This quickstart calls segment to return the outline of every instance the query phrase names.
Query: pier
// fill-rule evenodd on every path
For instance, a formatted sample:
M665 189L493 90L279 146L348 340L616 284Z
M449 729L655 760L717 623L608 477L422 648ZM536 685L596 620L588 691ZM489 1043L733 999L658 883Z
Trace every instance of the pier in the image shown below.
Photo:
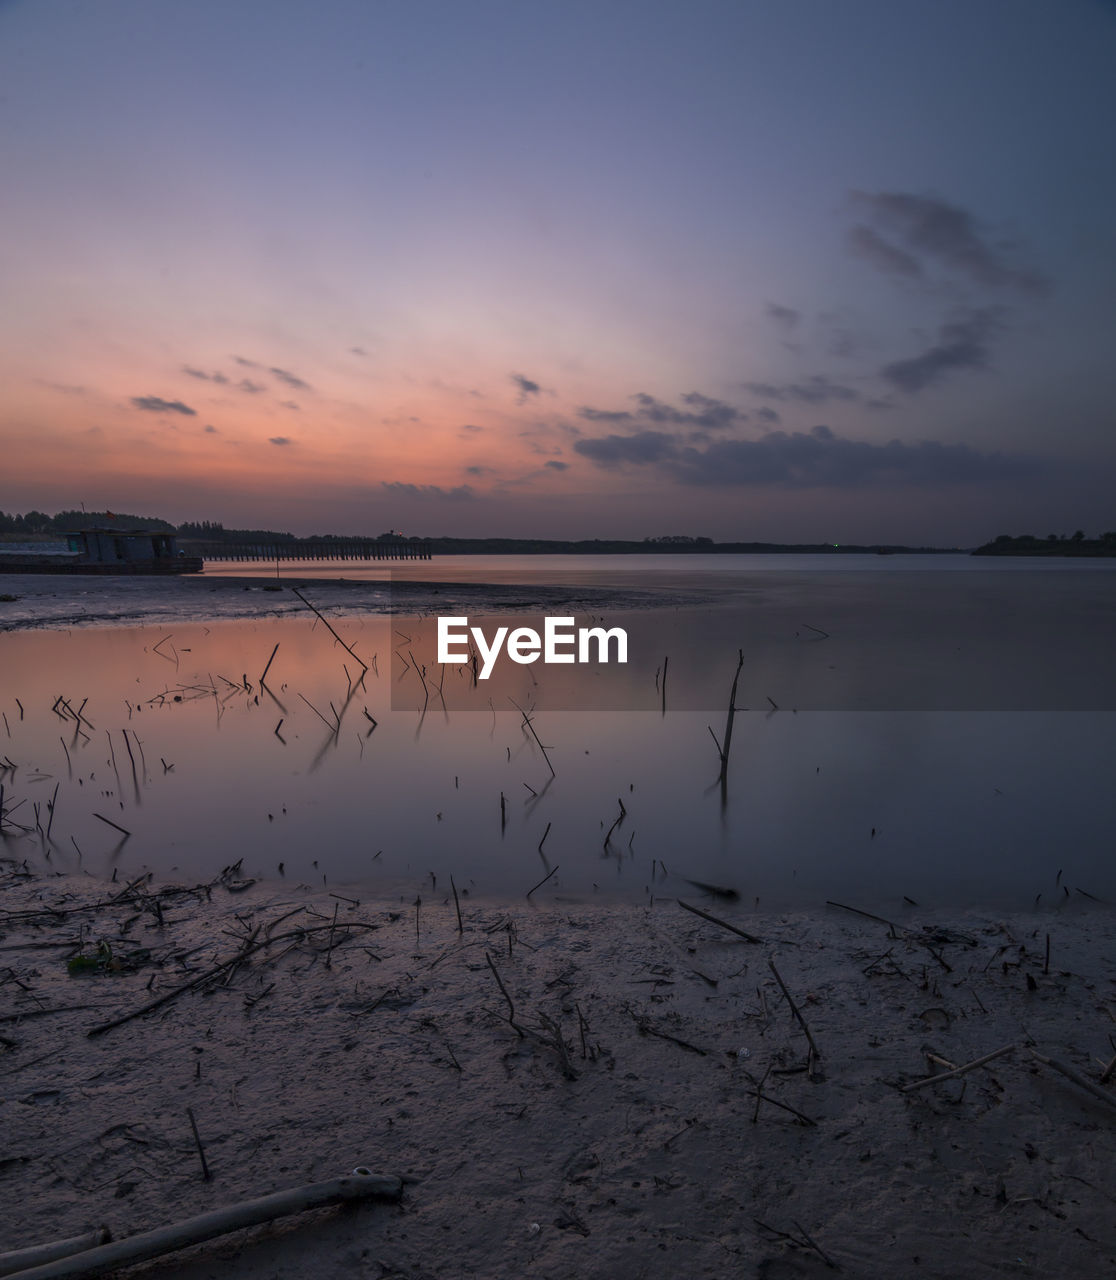
M208 562L265 561L402 561L431 559L430 542L422 539L376 540L321 539L296 540L268 543L233 543L217 542L188 544L190 553Z

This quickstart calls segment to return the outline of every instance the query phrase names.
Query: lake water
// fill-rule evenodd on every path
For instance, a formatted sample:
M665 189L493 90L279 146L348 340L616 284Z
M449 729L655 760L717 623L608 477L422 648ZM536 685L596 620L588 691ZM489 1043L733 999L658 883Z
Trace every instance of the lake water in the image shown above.
M834 899L898 912L906 896L922 904L1060 904L1116 894L1113 850L1116 816L1109 766L1116 746L1116 579L1112 564L927 557L453 557L359 577L356 565L281 567L277 592L274 565L179 580L3 578L0 590L21 597L0 607L0 777L7 816L2 856L103 875L133 876L146 866L193 882L241 859L245 875L442 896L450 885L487 897L519 898L554 870L535 898L702 896L687 880L720 885L767 906ZM502 666L487 683L472 680L469 668L436 668L433 613L463 613L486 626L540 624L543 611L627 628L632 651L626 668ZM726 784L717 783L729 691L741 649L744 653ZM366 671L289 589L296 581L370 670ZM265 687L259 679L277 644Z

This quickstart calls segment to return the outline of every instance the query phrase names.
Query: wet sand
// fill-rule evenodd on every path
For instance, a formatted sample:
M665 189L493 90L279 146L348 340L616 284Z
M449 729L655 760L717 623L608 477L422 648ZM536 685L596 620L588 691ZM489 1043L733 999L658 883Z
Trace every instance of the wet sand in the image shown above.
M121 1236L246 1198L367 1168L406 1179L402 1203L316 1212L233 1236L129 1273L181 1280L342 1275L428 1277L821 1276L836 1266L851 1276L1111 1276L1115 1263L1113 1158L1116 1089L1099 1083L1116 1028L1116 926L1111 911L1076 894L1042 915L932 914L910 905L890 924L824 905L791 914L758 914L694 890L688 901L762 941L750 942L668 899L630 908L560 901L543 886L527 903L482 904L462 895L460 929L449 885L424 886L420 901L238 883L235 874L196 889L32 875L6 862L2 879L0 1238L6 1249L62 1237L103 1222ZM958 1078L910 1090L915 1081L1012 1045L1010 1052ZM1079 1072L1114 1100L1107 1104L1034 1056L1032 1049ZM161 1006L90 1038L89 1031L164 996ZM213 1180L205 1181L186 1109L192 1109ZM87 955L89 972L69 974L68 957ZM250 938L268 944L229 966Z

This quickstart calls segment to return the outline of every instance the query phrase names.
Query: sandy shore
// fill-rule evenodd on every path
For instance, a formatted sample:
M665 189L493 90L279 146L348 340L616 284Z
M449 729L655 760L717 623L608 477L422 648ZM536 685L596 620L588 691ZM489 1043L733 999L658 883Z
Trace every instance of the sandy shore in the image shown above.
M402 1203L321 1210L209 1244L132 1272L178 1280L339 1275L429 1277L811 1276L833 1270L856 1276L1110 1276L1116 1267L1115 1086L1110 1106L1032 1055L1031 1048L1099 1083L1116 1029L1116 922L1110 909L1076 898L1043 915L937 917L913 907L894 926L830 907L780 916L746 913L735 903L695 897L692 903L762 940L753 943L662 898L648 908L555 902L480 905L462 897L460 931L452 897L428 884L416 903L224 881L192 889L31 875L6 865L0 921L0 1251L63 1237L104 1222L120 1237L250 1197L344 1174L359 1165L407 1179ZM1013 1050L959 1078L903 1092L903 1086L1010 1045ZM88 1032L163 997L160 1006L91 1037ZM212 1178L206 1182L186 1110L193 1111ZM818 1048L816 1057L777 980L776 969ZM81 952L88 971L73 974L67 960ZM216 967L252 945L240 964Z

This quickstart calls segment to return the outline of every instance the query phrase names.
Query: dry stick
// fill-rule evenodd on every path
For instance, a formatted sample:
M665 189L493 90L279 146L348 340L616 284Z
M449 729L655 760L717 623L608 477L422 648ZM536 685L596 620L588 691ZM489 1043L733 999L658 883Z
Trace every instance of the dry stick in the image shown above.
M838 902L831 900L826 900L826 904L864 917L886 925L896 933L901 932L893 922L863 910Z
M944 1081L961 1076L1016 1049L1015 1044L1009 1044L991 1053L962 1065L953 1070L917 1080L902 1087L900 1091L906 1093L933 1083Z
M524 725L529 729L547 764L552 776L556 776L556 773L545 748L539 739L537 734L533 727L532 720L528 715L513 699L509 699L512 703L521 713Z
M543 851L543 845L548 835L552 825L549 821L538 846L538 851L541 855Z
M368 666L353 650L350 646L345 643L318 609L309 602L296 588L292 587L292 592L309 608L314 612L334 637L354 658L361 666L364 671L368 671Z
M463 933L463 926L458 895L452 874L450 877L457 918L459 935Z
M1102 1073L1100 1080L1100 1084L1105 1084L1111 1078L1116 1067L1116 1056L1109 1063Z
M736 707L736 698L739 676L744 663L743 652L741 648L738 652L738 664L731 688L724 735L724 741L721 756L721 762L720 781L724 784L727 779L727 773Z
M759 1102L762 1101L786 1111L793 1115L804 1124L811 1127L817 1127L817 1122L795 1108L766 1094L757 1090L756 1095L757 1101L756 1112L758 1117Z
M63 747L67 760L68 770L72 772L72 763L67 745L64 739L60 737L60 741Z
M771 1070L771 1066L769 1063L760 1081L756 1083L755 1090L755 1105L752 1120L753 1125L758 1123L759 1112L761 1103L764 1099L763 1086Z
M126 837L130 837L132 833L111 820L95 812L91 815L122 833Z
M218 977L230 966L239 965L252 954L274 943L293 938L301 938L310 933L321 932L332 927L331 924L301 928L270 936L244 946L236 954L140 1007L124 1015L93 1027L86 1034L90 1037L97 1036L153 1011L181 995ZM359 927L372 928L376 926L357 921L345 923L342 927L346 929Z
M138 737L134 730L132 732L140 752L141 765L145 776L145 780L147 780L147 769L145 755L143 749L142 742Z
M122 733L131 763L134 785L138 791L138 778L135 760L128 737L126 728Z
M559 869L558 865L555 865L555 867L527 893L526 898L529 900L532 894L550 879Z
M662 671L661 696L661 706L662 714L665 715L666 709L666 693L667 671L669 660L669 654L664 659Z
M647 1035L667 1041L700 1056L708 1056L705 1050L685 1040L657 1028L646 1018L635 1014L628 1010L641 1034Z
M623 820L623 812L616 819L607 831L602 848L607 851L611 838L612 833Z
M503 834L506 827L506 799L503 792L501 790L500 797L501 834Z
M266 677L279 647L279 642L276 642L274 648L264 669L263 673L259 679L259 683L261 686L265 683Z
M331 957L333 946L339 904L335 902L332 921L331 921L327 946L327 952L324 965L326 969L331 969Z
M761 944L763 940L721 919L702 910L692 906L681 900L677 900L678 905L704 919L729 931L750 943Z
M60 783L57 783L48 807L49 811L49 817L45 835L49 841L55 813L55 809Z
M212 1176L208 1166L203 1146L194 1114L191 1107L187 1107L186 1111L191 1125L201 1164L204 1181L210 1181Z
M518 1038L524 1038L524 1032L515 1021L515 1011L513 1002L495 966L490 954L486 950L485 957L489 967L509 1007L508 1023L516 1030Z
M774 975L794 1015L804 1032L811 1048L816 1058L822 1057L808 1026L779 973L773 960L769 960L769 967Z
M1106 1091L1074 1069L1061 1061L1048 1057L1031 1048L1030 1053L1038 1061L1063 1075L1098 1099L1105 1102L1112 1107L1116 1107L1116 1097Z
M335 736L339 728L335 725L330 723L314 705L300 693L296 695L307 704L324 723Z
M794 1224L809 1247L813 1249L821 1258L825 1265L831 1269L840 1270L841 1268L839 1264L823 1251L820 1247L796 1220Z
M401 1197L403 1184L401 1178L374 1174L362 1169L350 1176L287 1190L205 1214L89 1250L61 1261L34 1268L21 1274L20 1280L83 1280L194 1245L224 1234L293 1214L345 1201L376 1199L396 1201Z

